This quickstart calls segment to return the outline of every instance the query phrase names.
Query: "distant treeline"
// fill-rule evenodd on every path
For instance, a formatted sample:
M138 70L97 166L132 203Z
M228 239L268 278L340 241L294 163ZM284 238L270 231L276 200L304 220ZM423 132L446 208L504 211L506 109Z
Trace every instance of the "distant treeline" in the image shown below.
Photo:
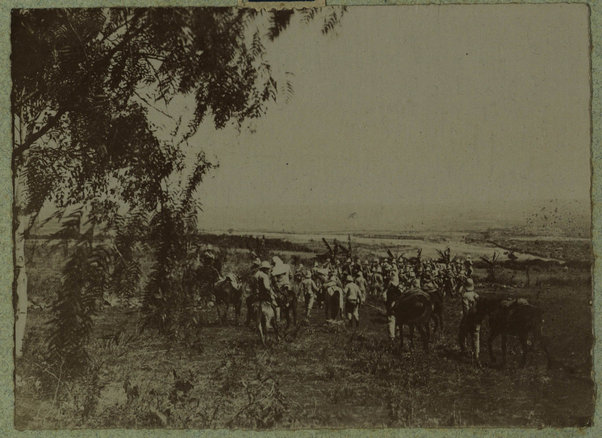
M197 237L198 241L204 243L222 247L248 249L256 249L259 245L263 244L266 250L271 251L286 251L313 252L307 246L295 243L285 240L277 238L267 238L251 236L245 236L225 234L207 234L203 233Z
M269 251L284 251L313 252L311 249L304 245L277 238L263 238L263 236L245 236L225 234L217 234L201 233L190 237L200 243L209 244L220 247L229 248L252 249L257 249L259 245L264 245L264 248ZM32 235L28 240L51 240L56 239L56 236L50 235ZM106 235L99 233L95 236L95 240L101 241L110 237ZM60 238L63 240L72 240L76 237L74 232L74 237L65 235Z

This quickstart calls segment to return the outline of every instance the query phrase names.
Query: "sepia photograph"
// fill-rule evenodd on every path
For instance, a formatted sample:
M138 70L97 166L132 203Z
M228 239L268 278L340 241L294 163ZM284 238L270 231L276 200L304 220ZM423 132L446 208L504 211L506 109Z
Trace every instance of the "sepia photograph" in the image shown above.
M586 4L363 6L280 9L233 7L176 7L11 9L10 46L13 199L14 427L19 430L70 429L224 429L263 430L500 427L529 428L590 427L594 416L591 162L591 65L590 10Z

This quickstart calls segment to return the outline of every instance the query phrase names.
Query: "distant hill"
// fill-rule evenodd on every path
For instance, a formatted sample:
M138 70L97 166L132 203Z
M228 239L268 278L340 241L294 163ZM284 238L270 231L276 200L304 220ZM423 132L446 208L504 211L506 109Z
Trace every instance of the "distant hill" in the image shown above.
M486 202L465 204L453 203L434 205L324 205L320 206L280 205L263 205L240 207L236 212L216 209L205 211L199 219L200 226L205 230L278 231L311 232L334 231L368 231L375 232L426 231L431 230L438 231L483 230L494 228L510 228L519 233L535 233L554 234L578 237L589 237L591 218L589 201L573 200L543 200L530 202L522 201Z
M515 234L536 234L578 237L590 237L591 214L589 200L542 200L538 201L518 201L467 203L460 203L409 205L339 205L335 204L306 206L286 204L280 205L255 205L241 206L235 210L223 208L208 209L199 216L199 226L202 230L224 232L229 230L267 232L372 232L451 231L482 231L490 229L512 229ZM58 221L50 221L42 227L34 227L32 235L50 235L58 229ZM41 219L49 215L52 210L47 208Z

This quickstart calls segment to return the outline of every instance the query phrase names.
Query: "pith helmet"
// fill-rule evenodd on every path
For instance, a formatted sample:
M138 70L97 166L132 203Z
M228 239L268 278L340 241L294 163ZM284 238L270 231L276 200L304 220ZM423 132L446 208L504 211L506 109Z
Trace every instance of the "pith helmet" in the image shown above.
M260 269L264 269L271 270L271 266L269 262L267 261L262 261L260 265Z

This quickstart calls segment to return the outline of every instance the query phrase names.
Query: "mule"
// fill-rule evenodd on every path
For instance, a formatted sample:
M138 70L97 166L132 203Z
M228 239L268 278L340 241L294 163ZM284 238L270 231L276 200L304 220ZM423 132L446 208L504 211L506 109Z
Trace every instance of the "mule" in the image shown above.
M424 350L429 352L430 333L430 322L433 310L433 304L430 295L421 291L409 291L400 298L394 305L394 312L396 320L396 324L400 330L400 351L403 351L403 325L407 325L410 330L410 336L411 348L413 348L413 336L414 328L418 328L422 338Z
M529 303L525 300L502 300L497 307L490 315L490 326L491 332L488 341L488 347L491 360L495 363L496 359L493 350L493 342L497 337L501 335L502 341L502 365L505 366L507 357L507 336L513 336L519 338L522 350L521 367L525 367L527 363L527 356L529 349L528 340L530 334L533 341L533 347L537 342L545 353L549 367L550 363L550 358L548 350L543 338L543 311L538 307Z

